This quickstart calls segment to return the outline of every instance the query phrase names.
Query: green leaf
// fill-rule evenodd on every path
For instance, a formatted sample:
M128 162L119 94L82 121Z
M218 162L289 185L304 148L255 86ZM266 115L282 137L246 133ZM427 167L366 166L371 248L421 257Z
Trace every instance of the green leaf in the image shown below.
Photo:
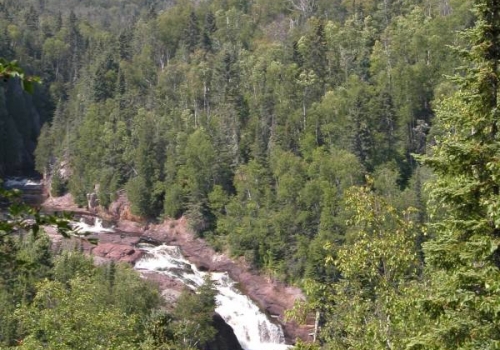
M24 90L30 94L33 94L34 92L34 85L32 81L25 80L21 80L21 85Z

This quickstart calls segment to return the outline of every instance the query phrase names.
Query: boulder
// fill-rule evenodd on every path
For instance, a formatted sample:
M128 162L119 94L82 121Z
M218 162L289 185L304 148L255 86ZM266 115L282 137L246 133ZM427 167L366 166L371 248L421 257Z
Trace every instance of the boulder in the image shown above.
M133 264L143 256L143 252L129 245L118 244L112 243L100 243L92 250L92 254L99 257L117 261L125 262Z

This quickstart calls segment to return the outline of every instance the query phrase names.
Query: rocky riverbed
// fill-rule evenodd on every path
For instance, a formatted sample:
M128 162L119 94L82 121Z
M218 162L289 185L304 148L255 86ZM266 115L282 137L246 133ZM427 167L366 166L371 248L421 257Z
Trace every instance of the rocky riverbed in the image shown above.
M153 224L145 222L131 214L126 198L122 196L106 210L96 207L88 209L77 208L69 194L58 198L48 198L43 205L44 209L48 211L68 211L76 213L85 221L90 224L95 223L96 218L102 218L113 224L114 231L90 235L98 239L98 245L93 245L81 239L77 242L64 240L53 230L48 232L52 238L56 247L78 244L80 249L94 256L97 263L112 260L126 262L133 265L143 256L144 252L136 247L139 242L149 242L155 244L165 244L179 246L184 256L200 270L212 272L227 272L229 276L239 284L240 288L266 312L274 318L282 325L287 343L292 345L297 337L307 341L312 327L300 326L293 322L285 322L284 315L286 310L292 308L296 300L304 298L300 288L288 286L267 276L262 275L253 269L242 259L234 260L225 255L214 251L204 240L196 237L189 231L185 217L178 220L167 220L158 224ZM167 299L175 300L184 287L179 281L159 273L147 272L143 276L157 282Z

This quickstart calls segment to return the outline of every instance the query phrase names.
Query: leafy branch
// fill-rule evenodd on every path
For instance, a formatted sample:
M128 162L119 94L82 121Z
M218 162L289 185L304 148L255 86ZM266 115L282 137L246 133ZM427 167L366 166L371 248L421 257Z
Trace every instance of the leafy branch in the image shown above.
M0 79L3 79L5 83L12 78L17 78L20 80L22 88L28 93L33 94L35 85L41 83L40 77L36 76L30 76L25 75L24 70L21 68L16 60L10 61L0 57Z

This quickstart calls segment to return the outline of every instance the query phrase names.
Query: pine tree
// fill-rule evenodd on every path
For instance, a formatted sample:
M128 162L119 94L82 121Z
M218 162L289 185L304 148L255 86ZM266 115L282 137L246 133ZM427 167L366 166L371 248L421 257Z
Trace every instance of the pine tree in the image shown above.
M66 190L66 185L65 180L61 177L59 169L54 169L54 172L51 179L51 184L50 188L51 192L51 195L55 197L62 196Z
M216 18L212 12L208 12L205 17L205 18L202 35L201 44L202 48L208 52L212 50L213 46L213 42L212 37L213 33L217 30L216 22Z
M423 245L430 280L429 296L423 298L422 305L430 319L428 328L423 327L412 343L412 349L495 349L500 347L500 198L499 194L500 178L500 148L498 128L499 120L498 108L500 44L500 3L495 0L477 0L475 8L477 19L475 27L465 32L465 36L470 40L470 49L461 51L469 64L464 73L454 79L458 88L452 96L442 101L437 112L437 126L441 133L431 154L423 159L434 171L437 179L431 186L431 199L434 210L445 214L435 224L436 238Z
M199 44L200 38L200 32L197 15L194 11L191 11L189 17L188 21L187 26L184 33L185 41L187 47L189 52L193 52Z

